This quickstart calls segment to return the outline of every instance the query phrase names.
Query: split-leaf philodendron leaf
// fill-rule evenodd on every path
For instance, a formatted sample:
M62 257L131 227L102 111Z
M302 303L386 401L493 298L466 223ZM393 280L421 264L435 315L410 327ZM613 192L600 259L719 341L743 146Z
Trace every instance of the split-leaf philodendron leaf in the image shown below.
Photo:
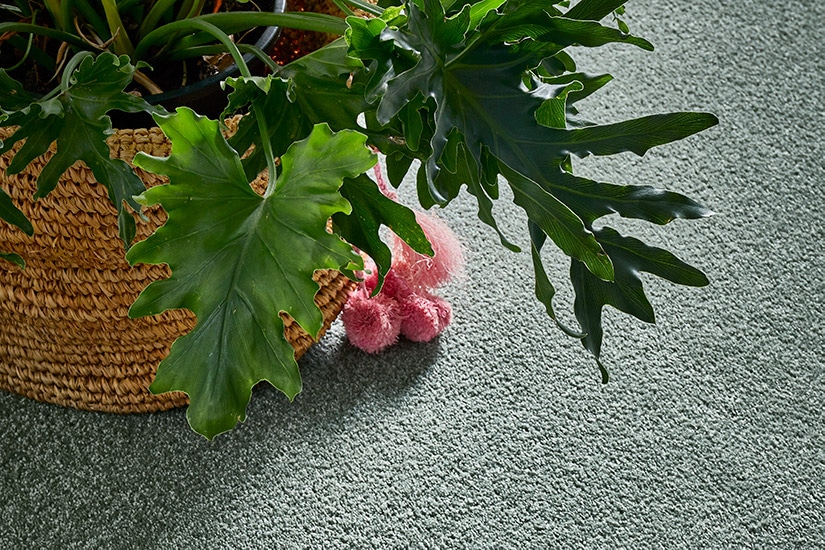
M37 198L50 193L65 170L79 159L88 164L119 210L119 233L128 247L136 231L128 206L160 204L168 213L167 223L127 253L131 263L169 264L172 277L149 284L129 312L137 317L175 308L191 309L198 319L193 331L177 341L159 368L152 391L184 391L190 396L189 421L194 429L210 438L243 420L253 385L265 379L291 398L301 390L301 378L279 314L287 311L309 334L317 334L323 319L313 300L318 287L311 277L317 269L339 269L348 274L362 265L353 245L376 260L380 281L391 266L390 250L379 236L384 225L422 254L433 252L411 209L389 200L365 173L376 161L366 144L386 155L388 179L397 187L414 168L419 202L425 208L447 204L465 189L478 200L478 217L496 231L503 246L519 251L496 221L495 203L504 182L525 214L537 296L552 320L593 354L606 382L608 374L601 361L603 307L609 305L650 323L655 319L640 276L643 271L683 285L707 285L706 276L669 253L604 226L604 218L616 215L664 225L675 219L697 219L711 214L703 205L681 194L645 185L617 185L574 175L573 158L627 152L643 155L651 148L687 137L718 123L712 114L685 112L657 114L600 126L585 119L578 103L608 84L611 75L578 71L569 48L624 43L651 50L651 43L628 33L619 0L533 0L382 0L383 16L369 19L350 17L345 37L266 76L229 79L231 94L225 115L247 110L232 138L223 139L219 124L185 109L155 118L172 142L172 155L164 160L139 154L135 165L169 177L169 184L147 190L124 162L110 158L106 140L111 131L108 110L163 112L124 91L136 69L125 56L77 54L58 89L42 98L33 97L0 68L0 125L21 127L0 146L0 154L23 142L7 170L17 173L56 142L56 151L38 180ZM543 247L550 241L569 257L577 327L564 327L552 306L556 291L543 264ZM0 189L0 218L29 234L34 228L4 190ZM277 165L265 195L255 193L248 182ZM0 258L23 266L24 258L0 251ZM612 13L617 28L600 22Z
M35 198L44 197L57 186L59 177L78 160L82 160L92 171L96 180L106 186L110 199L117 209L119 234L127 248L135 237L135 221L124 203L137 212L140 206L132 198L146 189L141 180L123 160L111 158L106 139L112 132L111 121L106 112L113 109L134 112L152 109L141 99L122 91L132 80L135 69L126 56L118 57L106 51L95 58L89 54L80 54L72 60L78 64L61 85L58 91L37 101L27 94L20 85L0 69L0 125L19 127L11 137L0 144L0 154L7 152L19 141L26 140L14 157L7 170L9 174L19 173L33 160L47 152L52 144L56 142L56 150L38 177ZM0 210L0 217L19 226L4 210Z
M347 83L349 72L359 65L357 61L346 58L346 46L342 41L308 55L289 65L278 76L261 79L230 79L229 84L234 90L230 96L230 105L234 108L252 103L250 116L244 118L229 143L236 149L245 151L254 145L253 152L243 160L246 173L251 176L265 167L261 137L254 115L260 111L266 119L273 153L276 157L282 155L293 141L305 138L316 123L326 123L334 130L356 127L358 115L371 107L363 96L363 86ZM391 252L380 236L380 227L385 225L417 252L432 255L432 250L411 209L386 197L372 179L365 175L345 181L341 191L354 207L351 214L340 213L333 216L336 233L372 258L378 270L378 290L391 266ZM384 132L361 129L374 142L382 140Z
M380 229L382 225L387 227L397 235L401 236L415 250L422 254L433 255L433 250L425 234L416 220L415 212L384 195L373 180L364 174L359 177L346 179L340 193L353 205L353 212L348 215L341 213L335 214L332 218L337 233L345 237L347 241L363 251L367 251L378 267L378 280L374 293L379 292L383 284L384 277L391 266L392 254L390 249L381 238Z
M388 160L391 172L406 168L414 157L421 161L418 190L423 202L447 204L464 184L479 201L479 217L497 229L490 201L497 198L499 177L505 180L528 217L537 282L536 294L555 320L551 302L555 292L541 263L541 248L548 237L572 260L571 278L577 297L576 315L582 331L564 330L578 336L599 361L601 345L601 307L622 302L617 296L632 296L633 302L646 303L638 277L631 282L642 246L621 247L610 229L594 230L593 222L613 212L662 224L677 218L700 218L710 212L691 198L646 186L617 186L572 175L571 156L611 155L627 151L642 155L651 148L687 137L719 122L712 114L682 112L653 115L607 125L594 125L582 121L574 104L607 83L611 76L580 73L565 48L572 45L594 47L620 41L652 51L651 43L598 22L624 3L607 0L583 0L565 13L563 1L512 0L495 9L500 3L477 2L447 10L440 0L410 0L406 5L406 24L377 21L352 25L348 35L351 56L360 58L371 72L366 91L376 102L375 117L379 123L401 128L405 140L416 145L404 151L392 150ZM663 254L647 254L643 270L662 276L672 258ZM682 284L703 284L705 279L678 277L670 279ZM624 308L646 320L653 320L639 308ZM596 287L605 289L587 296L581 295Z
M222 138L217 122L197 116L187 109L156 120L172 143L172 153L166 160L139 154L135 165L168 176L171 183L147 190L139 200L145 205L160 204L168 214L168 221L149 238L133 246L126 257L133 263L168 264L172 272L171 278L149 284L129 311L133 317L152 315L173 308L187 308L197 316L197 326L174 343L168 357L161 362L151 391L183 391L191 397L187 417L194 430L210 438L243 420L253 385L265 379L292 399L301 390L301 379L293 351L283 334L282 310L294 318L310 335L317 335L323 324L323 315L313 301L319 287L312 275L320 269L351 269L360 265L360 258L345 241L325 230L330 216L351 211L351 206L339 191L344 178L358 176L374 165L376 158L365 145L365 136L349 130L334 133L325 125L317 125L306 139L292 145L281 158L281 171L262 197L251 188L237 152Z

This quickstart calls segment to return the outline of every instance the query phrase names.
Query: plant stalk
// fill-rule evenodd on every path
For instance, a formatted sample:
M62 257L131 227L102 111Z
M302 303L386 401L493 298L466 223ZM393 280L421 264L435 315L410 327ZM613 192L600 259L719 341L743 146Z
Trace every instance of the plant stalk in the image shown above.
M146 60L149 49L154 46L166 43L168 35L175 33L196 30L205 30L198 24L203 23L209 24L211 29L220 31L225 36L257 26L276 26L341 35L347 30L347 24L343 20L337 17L324 14L310 13L285 13L281 14L271 13L220 13L204 15L190 19L173 22L159 27L148 34L139 41L134 51L133 60ZM212 31L207 33L215 37ZM189 46L201 45L196 43Z
M75 0L74 4L80 14L91 26L100 37L105 37L109 31L107 23L89 3L87 0Z
M129 38L119 14L117 4L114 0L101 0L112 37L114 41L114 45L115 53L119 55L124 54L129 55L133 60L134 48Z
M174 8L175 0L160 0L153 5L139 27L137 35L139 40L146 36L150 32L156 28L157 24L167 12Z
M144 59L145 54L152 45L163 42L164 36L187 30L199 30L207 33L219 41L233 58L243 77L250 77L251 73L243 58L237 46L222 29L200 18L194 18L187 20L177 21L163 26L149 33L137 46L134 53L134 59L139 60Z
M268 178L267 187L264 194L264 198L270 197L275 191L277 180L277 175L274 154L269 134L265 115L260 107L261 100L257 99L252 101L251 109L254 111L259 132L264 151L264 155L266 159L269 179Z
M88 49L88 45L82 40L75 35L56 29L54 29L28 23L15 23L0 23L0 34L8 32L29 33L50 38L67 43L80 49L84 50Z

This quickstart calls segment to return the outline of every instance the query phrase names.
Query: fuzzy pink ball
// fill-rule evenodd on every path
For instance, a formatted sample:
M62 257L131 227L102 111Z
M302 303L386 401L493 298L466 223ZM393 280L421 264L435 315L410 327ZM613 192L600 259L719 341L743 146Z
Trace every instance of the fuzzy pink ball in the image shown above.
M396 342L400 333L401 323L401 317L397 301L381 294L373 298L369 298L369 294L364 289L360 289L351 295L342 312L341 316L349 341L357 347L368 353L378 353Z
M462 272L464 264L462 247L456 236L444 222L432 215L421 213L416 213L416 219L431 243L435 255L431 257L417 253L399 238L394 239L393 253L394 257L394 268L399 276L407 281L413 286L420 289L431 290L445 283Z
M400 300L413 292L408 282L400 277L394 267L388 271L385 277L383 286L380 293Z
M399 277L394 268L391 268L385 276L383 285L379 294L390 297L402 297L407 295L412 291L409 284L403 279ZM377 285L378 277L377 272L377 268L373 268L370 273L364 275L363 286L370 296Z
M440 297L429 294L410 294L400 304L402 320L401 325L401 334L411 341L418 342L427 342L432 340L441 333L451 321L452 310L450 304Z

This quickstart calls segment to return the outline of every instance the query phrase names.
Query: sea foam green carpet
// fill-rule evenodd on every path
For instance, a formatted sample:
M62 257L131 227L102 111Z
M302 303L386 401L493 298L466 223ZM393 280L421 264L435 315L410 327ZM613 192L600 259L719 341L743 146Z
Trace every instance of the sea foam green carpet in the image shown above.
M256 389L245 424L209 443L189 430L182 410L147 416L114 416L69 410L0 392L0 549L355 548L822 548L825 544L823 400L825 281L825 183L823 137L825 130L825 4L816 1L634 0L627 4L630 29L657 45L654 54L621 45L581 59L585 70L611 72L617 79L588 104L588 116L603 122L665 111L702 110L718 114L720 125L685 141L651 151L647 156L580 161L579 170L619 183L659 185L694 196L718 213L711 219L656 227L634 226L634 235L666 246L707 272L713 285L702 289L679 288L649 277L647 285L659 319L652 327L608 311L604 355L614 379L602 387L597 369L580 345L553 328L532 296L530 257L501 249L493 231L476 220L473 204L466 196L443 213L465 244L470 268L465 279L445 290L455 309L455 322L437 342L424 345L402 344L378 356L367 356L347 345L339 325L301 361L305 390L292 404L271 388ZM507 235L523 235L524 221L507 200L499 210ZM565 262L558 258L559 308L570 321Z

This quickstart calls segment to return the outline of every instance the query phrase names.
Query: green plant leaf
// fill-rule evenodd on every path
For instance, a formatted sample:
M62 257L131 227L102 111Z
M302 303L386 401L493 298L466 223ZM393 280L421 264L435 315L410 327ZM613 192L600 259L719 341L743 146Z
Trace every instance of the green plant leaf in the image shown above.
M618 9L625 4L627 0L582 0L565 13L565 17L573 19L588 20L600 20Z
M0 218L24 231L28 235L33 235L33 226L24 213L15 206L10 196L2 189L0 189ZM12 253L7 253L0 251L0 258L4 259L17 265L23 269L25 266L25 261L18 254Z
M33 160L48 151L52 143L56 141L56 151L38 177L36 198L44 197L56 187L59 177L78 160L83 161L92 171L97 181L106 187L110 198L118 212L119 234L127 248L135 236L135 222L125 204L138 212L139 206L132 197L144 191L145 185L123 160L111 158L106 139L112 132L111 120L106 113L113 109L129 112L150 111L156 110L144 101L122 91L131 81L134 69L126 56L118 57L105 51L96 58L87 53L80 54L72 60L78 67L67 77L58 94L24 105L20 99L11 104L18 109L6 113L0 123L4 126L19 126L16 132L0 146L0 154L7 152L19 141L26 140L9 165L8 172L12 174L19 173ZM13 81L7 77L0 77L0 92L20 97L18 89Z
M398 52L385 45L384 56L393 60L395 66L406 67L403 61L411 56L419 60L411 69L399 70L390 69L391 78L385 79L377 112L379 122L387 124L411 101L418 97L433 98L435 106L430 115L434 123L431 145L432 153L426 161L428 178L435 200L443 202L445 196L434 184L450 133L457 128L463 136L469 150L479 163L482 146L487 146L492 155L534 180L540 178L538 174L570 154L585 156L590 154L605 155L628 150L641 154L651 147L687 136L715 123L715 118L709 115L686 113L653 116L617 124L570 130L541 127L535 123L535 116L542 103L567 89L566 85L548 85L535 81L532 89L525 88L523 81L525 71L538 65L545 55L559 51L559 44L549 44L546 48L517 53L499 40L505 26L510 38L521 37L518 43L534 39L535 27L543 22L548 34L560 24L559 18L545 14L542 21L531 16L530 23L509 25L494 22L470 48L464 48L460 33L439 33L443 14L437 1L424 1L425 11L410 4L410 31L383 29L380 35L381 43L388 44L391 37ZM557 42L601 45L612 41L627 41L626 37L597 23L563 20L562 25L579 25ZM374 46L363 52L354 47L351 53L368 58L379 57ZM507 16L521 20L522 14L511 13L498 19L505 22ZM387 61L378 59L378 66L385 66ZM532 16L536 15L532 9L524 8Z
M535 284L535 294L538 300L545 306L546 312L551 319L556 323L559 328L569 336L580 339L586 337L582 333L569 328L558 320L552 302L556 292L554 287L548 277L541 258L541 251L548 235L535 223L529 220L528 224L531 241L531 255L536 279Z
M586 226L591 227L594 221L606 215L616 213L623 217L641 219L655 224L664 225L677 218L686 219L697 219L711 216L711 211L696 201L678 193L655 188L650 186L623 186L599 182L577 176L563 170L559 170L545 180L549 191L567 205L585 222Z
M479 216L495 228L491 204L499 174L510 183L516 203L528 214L539 298L556 319L550 303L555 292L540 261L541 246L547 236L573 259L575 267L606 288L625 286L637 263L636 257L617 248L608 231L595 232L591 226L596 219L614 213L663 225L675 218L701 218L710 212L698 203L680 194L644 186L617 186L572 176L571 154L580 157L632 152L642 156L651 148L682 139L719 123L715 116L705 113L679 113L657 114L600 126L581 121L573 104L602 87L612 77L576 72L576 64L563 48L573 45L592 47L613 43L630 43L650 51L651 43L598 23L622 4L610 1L581 1L565 15L554 2L512 1L486 14L475 33L457 32L460 14L449 20L438 0L420 0L408 4L409 25L395 28L377 24L359 26L357 40L350 40L350 55L360 58L373 75L369 85L377 103L376 121L390 127L415 129L418 147L390 157L397 167L408 166L406 156L422 161L417 182L421 203L448 203L464 184L479 201ZM581 329L588 333L590 347L601 338L600 317L591 315ZM640 286L631 311L643 318L651 318ZM414 104L422 122L411 124L409 105ZM580 281L586 278L577 271L571 275ZM474 169L462 169L461 154L465 154L464 164ZM446 24L453 24L452 32L443 32Z
M685 138L717 124L718 120L714 115L706 113L680 112L648 116L608 125L598 125L567 131L565 135L559 135L555 144L562 150L583 157L591 154L601 156L611 155L629 151L641 156L652 148Z
M472 4L470 11L470 18L469 27L472 29L476 28L479 23L492 11L497 9L503 5L506 0L482 0Z
M18 82L9 77L4 70L0 69L0 105L4 105L3 110L13 110L24 107L31 101L31 97ZM4 189L0 188L0 218L24 231L28 235L33 235L33 226L23 212L18 209ZM26 267L25 262L19 254L0 252L0 257L22 268ZM4 143L0 140L0 150L3 150ZM4 117L0 110L0 125Z
M572 104L587 97L595 92L611 81L613 77L608 74L602 74L594 75L578 72L573 72L553 77L541 79L546 84L556 85L561 84L568 84L574 82L579 82L582 86L581 90L570 89L566 99L569 110Z
M132 55L134 51L134 47L126 30L126 27L121 19L117 3L115 0L100 0L104 9L105 15L113 42L112 46L117 54L122 55Z
M4 126L8 125L3 122L5 118L4 114L11 113L15 111L23 109L30 105L35 99L24 89L23 85L8 75L5 69L0 69L0 124ZM3 142L0 142L1 147Z
M356 177L374 165L375 157L365 146L365 137L349 129L335 134L325 125L316 126L306 139L292 145L281 157L281 173L262 197L252 190L238 154L220 134L218 122L197 116L189 109L179 109L176 115L155 118L172 143L172 153L166 160L139 154L135 165L169 177L171 183L147 190L139 200L146 205L159 204L168 212L168 221L149 238L134 245L126 257L132 263L167 263L173 272L170 278L149 284L129 312L135 317L157 314L167 309L186 308L194 312L198 321L194 330L174 343L167 358L162 361L150 390L155 392L182 391L191 397L187 416L193 429L210 439L245 419L245 411L253 385L265 379L292 399L301 390L301 379L291 346L284 337L280 311L290 314L310 335L318 335L324 317L313 301L319 285L311 277L319 269L353 269L360 265L360 258L343 240L325 230L328 218L337 213L351 213L351 206L338 192L344 178Z
M650 246L635 238L623 236L609 226L595 231L595 235L613 261L616 269L614 282L603 281L594 276L577 260L572 260L570 272L575 294L574 308L575 314L585 334L582 343L595 357L604 376L606 372L600 360L603 331L601 324L601 314L603 306L610 305L645 322L654 323L655 317L653 309L644 293L641 276L642 272L650 273L682 285L701 287L708 284L708 280L702 272L679 259L668 251Z
M566 254L583 262L594 275L606 281L613 280L614 269L611 261L594 236L584 225L581 219L563 203L546 191L538 184L506 166L501 165L502 172L513 190L515 203L523 208L531 221L553 240L556 245Z
M449 183L453 184L453 188L448 191L450 197L457 196L461 186L455 184L462 182L466 183L468 192L475 197L478 204L477 217L496 231L503 246L514 252L521 252L520 248L509 240L503 233L499 227L493 211L494 207L494 200L499 197L498 178L486 182L480 178L486 175L495 174L495 169L489 168L479 170L477 163L467 151L466 144L461 142L456 145L456 169L452 174L446 171L442 172ZM426 192L426 181L425 170L423 165L418 173L422 176L421 194ZM483 150L481 157L484 164L498 162ZM440 189L444 189L446 185L437 184Z
M229 141L237 150L246 150L253 145L253 152L243 161L247 175L256 173L263 168L261 138L254 116L258 109L266 116L270 139L275 156L281 156L292 141L305 137L316 123L327 123L333 130L357 127L359 114L375 109L364 99L364 83L348 80L351 72L363 66L359 61L346 56L346 44L341 39L287 65L276 75L261 79L229 79L228 84L233 88L227 112L231 112L251 103L251 114L241 121L238 131ZM391 252L379 235L380 225L388 226L414 249L427 255L432 251L411 210L386 198L371 179L364 175L347 180L340 191L352 203L355 214L333 216L336 231L346 240L372 257L378 266L380 284L391 265ZM372 140L386 141L389 130L369 126L362 131Z
M493 27L495 31L489 33L489 39L493 37L499 40L516 43L522 42L515 47L515 51L537 51L546 56L556 54L564 47L574 45L593 47L604 45L613 42L620 42L632 44L649 51L653 51L653 46L647 40L624 33L616 29L601 25L596 21L571 19L566 17L552 16L544 9L539 14L532 11L522 10L519 14L521 18L502 18L498 21L507 22ZM569 66L568 70L574 70L575 66Z
M573 22L544 14L544 27L540 27L535 6L523 8L531 18L521 13L511 13L514 23L503 17L491 24L487 48L476 43L473 50L462 50L462 33L438 33L444 24L439 2L425 2L423 11L410 5L410 32L381 30L381 40L393 36L399 49L411 51L420 59L415 66L386 81L378 109L379 121L388 123L417 97L433 98L435 106L431 113L434 131L430 140L431 154L426 160L427 176L434 200L443 202L455 195L456 179L440 172L453 163L448 146L453 132L458 132L481 171L486 171L481 152L486 148L499 162L500 171L516 189L518 202L528 213L566 253L581 259L601 277L610 280L609 263L597 259L606 257L597 253L598 245L592 238L571 239L573 232L559 230L577 225L584 232L583 223L552 194L547 177L558 175L560 164L570 155L608 155L629 150L641 155L651 147L682 138L715 123L715 116L690 113L656 115L614 124L569 130L564 128L565 99L570 93L581 92L585 86L573 78L553 85L535 81L532 90L524 87L522 76L528 67L542 58L536 53L516 56L499 42L501 34L535 40L563 27L570 32L553 39L565 43L599 44L625 40L617 33L594 22ZM377 56L375 44L371 42L366 53L353 48L360 55ZM561 214L566 223L548 223L553 212ZM480 180L494 180L494 174L482 174ZM468 183L464 174L459 184ZM607 79L595 79L599 85ZM369 42L361 36L360 44Z
M363 173L360 177L346 179L340 193L352 204L352 212L348 214L340 212L332 216L336 232L348 242L365 252L374 260L378 269L378 284L374 290L377 294L383 283L384 277L391 267L392 252L381 238L379 232L382 225L387 227L419 253L433 256L433 250L425 234L416 220L415 213L405 206L390 199L383 194L375 182Z
M24 213L15 206L10 196L2 189L0 189L0 218L24 231L29 236L33 235L34 231L33 226Z
M1 258L14 264L23 269L25 268L25 262L23 258L17 254L13 253L8 253L0 252L0 258Z
M248 174L256 174L267 165L262 155L261 137L254 112L259 108L266 117L270 140L275 157L282 155L292 142L307 137L315 124L326 123L335 131L350 128L359 128L357 117L371 107L364 99L363 86L348 85L349 73L362 65L359 61L347 57L345 44L341 41L326 46L286 66L276 75L260 79L230 79L226 82L233 90L226 113L232 112L256 101L250 111L252 115L243 117L236 132L229 141L235 149L245 151L254 146L252 153L243 162ZM373 136L381 133L363 129L363 133Z

